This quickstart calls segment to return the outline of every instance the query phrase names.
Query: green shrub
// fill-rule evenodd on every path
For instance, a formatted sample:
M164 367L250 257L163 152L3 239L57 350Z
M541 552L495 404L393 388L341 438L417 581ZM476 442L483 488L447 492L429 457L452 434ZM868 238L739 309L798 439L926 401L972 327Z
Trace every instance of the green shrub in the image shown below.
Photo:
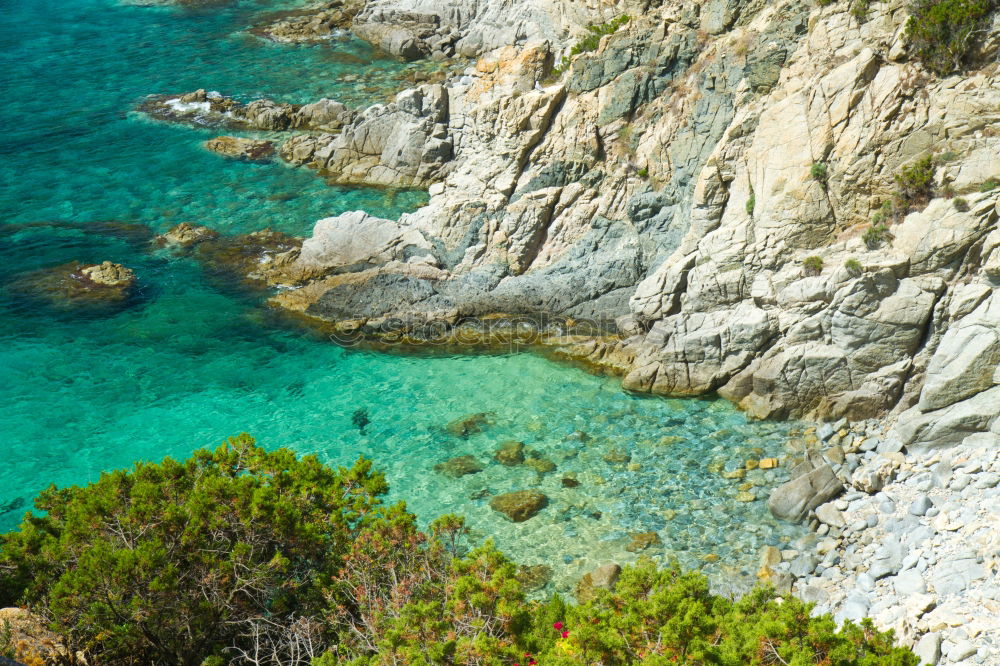
M643 561L623 570L614 591L598 590L588 602L571 606L557 596L545 601L527 601L514 565L489 542L468 552L463 519L443 516L423 534L403 504L382 508L377 498L387 490L384 480L365 460L335 472L310 456L300 460L284 449L269 453L243 435L213 451L199 450L188 461L136 465L132 471L111 472L86 487L50 488L35 503L49 515L26 518L19 531L3 536L0 576L16 579L21 601L41 613L91 661L102 666L268 664L287 666L479 664L484 666L696 663L723 666L763 666L778 663L833 666L917 666L916 657L866 620L860 627L847 621L839 631L830 615L811 617L812 606L789 597L779 602L773 590L759 588L737 602L711 593L705 576Z
M896 197L900 209L907 211L913 205L928 200L933 194L935 167L933 156L927 156L902 169L894 178L897 188Z
M193 665L228 648L249 650L253 635L274 641L276 654L285 654L281 643L294 626L321 636L324 631L301 621L325 607L324 586L366 525L378 514L378 497L388 489L383 477L362 460L349 469L332 470L311 456L300 459L286 449L268 453L243 434L212 451L200 450L185 462L137 463L133 470L104 473L93 485L44 490L34 505L48 514L26 518L18 531L3 536L0 569L10 568L12 581L6 588L20 589L19 601L39 610L74 649L81 649L101 664L162 663Z
M17 652L13 637L13 633L10 622L6 620L0 626L0 657L4 657L12 660L17 658Z
M989 178L980 185L979 191L983 193L988 192L1000 186L1000 180L993 178Z
M755 205L755 194L751 191L750 195L745 205L746 213L752 217L754 213Z
M970 208L968 203L966 199L959 197L953 199L953 205L955 209L960 212L967 212Z
M648 168L644 167L643 167L639 169L638 168L637 173L640 177L644 179L648 178L649 174Z
M810 170L810 174L813 179L817 181L825 188L828 182L828 168L826 164L817 162L812 164Z
M998 0L913 0L908 7L910 15L906 25L906 34L913 53L930 71L943 76L961 69L966 65L977 44L985 34L992 13L998 6Z
M803 267L808 275L818 275L823 271L824 262L821 257L814 255L805 258L802 262Z
M874 223L862 234L862 240L870 249L874 249L880 246L891 237L888 227L882 223Z
M863 272L863 268L861 263L857 259L853 258L849 258L845 261L844 266L847 271L853 275L859 275Z

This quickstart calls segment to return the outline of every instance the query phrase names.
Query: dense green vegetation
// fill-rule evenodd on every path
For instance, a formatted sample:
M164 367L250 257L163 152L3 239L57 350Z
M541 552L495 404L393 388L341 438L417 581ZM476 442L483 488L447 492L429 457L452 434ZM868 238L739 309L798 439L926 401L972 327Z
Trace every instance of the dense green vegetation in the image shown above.
M914 54L929 69L940 76L960 70L968 64L970 57L989 26L991 15L1000 3L996 0L913 0L908 7L910 15L906 27L906 34Z
M133 470L107 473L90 486L46 490L35 503L47 515L27 517L18 531L3 536L0 570L3 604L23 603L44 617L74 650L83 650L91 664L270 664L293 665L472 664L509 665L634 664L794 664L916 666L917 658L868 624L846 624L839 632L830 616L812 618L809 606L760 588L737 602L711 594L703 575L656 568L649 560L624 570L613 592L600 589L588 603L570 606L557 596L547 601L527 601L515 568L491 543L468 550L462 519L446 515L422 533L405 506L380 504L387 483L366 460L334 471L312 457L298 458L288 450L265 451L244 434L213 450L198 450L186 462L138 463Z

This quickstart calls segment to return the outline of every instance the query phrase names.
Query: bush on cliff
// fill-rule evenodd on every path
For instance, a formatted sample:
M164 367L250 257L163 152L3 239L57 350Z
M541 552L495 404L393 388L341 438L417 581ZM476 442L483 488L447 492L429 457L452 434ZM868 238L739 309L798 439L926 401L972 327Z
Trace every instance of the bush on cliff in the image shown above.
M837 629L830 616L810 617L810 606L760 588L737 602L711 594L704 575L658 568L648 559L623 571L614 591L599 590L589 602L571 606L558 597L545 601L527 601L513 565L490 543L467 551L462 519L445 515L423 534L403 505L382 507L378 498L387 490L383 477L362 460L349 469L331 470L312 457L298 459L286 449L268 453L244 435L213 451L199 450L187 461L137 465L134 470L104 474L94 485L44 491L35 504L48 515L28 517L17 532L3 536L0 576L7 602L29 603L94 664L266 664L300 666L419 664L547 665L608 664L792 664L915 666L918 659L867 623Z
M1000 6L999 0L914 0L909 6L910 17L906 25L906 34L913 52L930 71L943 76L963 68L968 62L978 43L983 39L989 27L991 14Z

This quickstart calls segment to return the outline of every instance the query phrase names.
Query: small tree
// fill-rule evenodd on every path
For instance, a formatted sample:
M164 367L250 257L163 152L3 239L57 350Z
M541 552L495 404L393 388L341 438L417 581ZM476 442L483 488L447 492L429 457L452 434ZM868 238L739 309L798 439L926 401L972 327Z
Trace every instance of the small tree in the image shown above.
M905 213L911 206L928 200L933 195L935 166L933 157L928 155L909 166L902 169L894 178L897 188L896 196L899 209Z

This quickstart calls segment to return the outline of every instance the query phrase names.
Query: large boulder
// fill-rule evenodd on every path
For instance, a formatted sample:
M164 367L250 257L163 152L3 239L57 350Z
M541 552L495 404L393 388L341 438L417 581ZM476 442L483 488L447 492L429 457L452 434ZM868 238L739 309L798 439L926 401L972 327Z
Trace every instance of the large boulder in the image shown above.
M420 232L393 221L372 216L362 211L354 211L317 221L311 237L304 241L297 265L304 269L313 269L328 273L362 270L394 261L428 263L435 264L431 246Z
M779 519L796 522L804 519L808 512L836 497L844 490L844 486L827 462L816 466L810 461L801 465L793 471L793 478L772 491L768 501L768 506L772 514Z

